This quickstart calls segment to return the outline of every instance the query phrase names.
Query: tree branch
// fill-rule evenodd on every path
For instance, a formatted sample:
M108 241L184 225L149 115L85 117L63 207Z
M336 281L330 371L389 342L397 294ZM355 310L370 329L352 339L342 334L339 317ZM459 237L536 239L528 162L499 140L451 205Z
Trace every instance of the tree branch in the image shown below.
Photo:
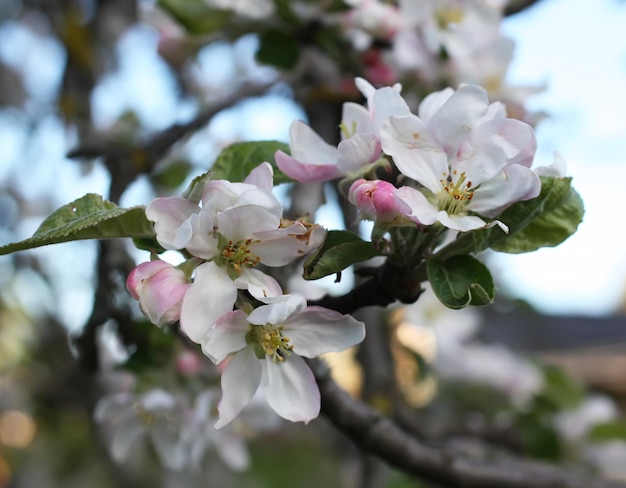
M531 7L535 4L541 0L511 0L506 6L504 10L504 16L508 16L516 14L521 12Z
M383 416L365 404L354 400L331 379L328 368L319 360L308 360L315 375L322 398L321 411L334 425L364 451L378 456L393 466L424 480L453 488L626 488L626 483L597 478L533 461L506 459L488 459L484 456L471 455L457 448L427 446L401 429L391 420Z

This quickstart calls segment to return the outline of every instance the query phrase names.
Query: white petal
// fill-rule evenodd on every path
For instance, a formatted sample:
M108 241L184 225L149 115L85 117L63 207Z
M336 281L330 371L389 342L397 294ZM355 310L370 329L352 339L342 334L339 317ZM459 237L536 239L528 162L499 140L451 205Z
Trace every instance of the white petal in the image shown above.
M224 269L211 262L200 265L196 268L194 281L189 287L183 299L181 310L181 328L193 342L199 343L214 323L221 317L232 310L237 294L237 288Z
M228 424L238 415L249 402L258 388L261 378L261 366L260 361L256 356L252 347L246 347L234 355L226 367L221 377L222 395L221 399L218 405L219 416L214 425L216 430Z
M266 231L277 228L280 222L280 217L267 209L256 205L246 205L241 207L231 208L219 213L217 217L219 232L235 243L243 240L258 232Z
M347 135L342 131L342 138L348 138L357 133L368 134L373 134L374 130L373 123L369 111L362 105L351 102L344 102L342 109L342 124L347 131Z
M170 413L166 416L158 416L155 420L150 431L150 437L162 465L171 470L180 470L184 467L186 460L186 455L180 440L180 419L172 418Z
M273 169L270 163L264 162L258 166L253 169L248 176L244 181L244 183L253 185L261 189L271 192L273 189Z
M438 192L441 188L440 181L444 172L448 172L448 160L447 156L441 147L430 135L426 127L420 119L413 115L399 117L391 116L381 127L380 135L383 151L387 154L392 156L397 167L403 174L412 178L425 186L433 192Z
M429 122L435 114L454 93L454 89L449 87L440 91L431 93L424 98L420 104L418 110L418 115L424 123L428 124Z
M261 306L252 311L248 317L249 322L257 325L274 324L281 324L293 314L301 311L306 308L306 300L303 295L295 294L287 294L270 300L269 304Z
M374 129L377 136L382 124L391 116L400 116L409 115L411 112L406 102L398 92L398 91L391 87L384 87L375 91L371 103L370 110L372 110L374 118Z
M145 432L145 425L135 416L129 416L119 420L118 424L115 425L111 444L111 457L117 462L121 462L127 459L133 445Z
M289 337L291 343L294 347L294 352L300 356L309 357L316 357L324 353L341 351L362 341L365 336L365 327L363 323L358 321L349 315L343 315L335 311L316 306L312 306L301 312L294 314L283 322L285 336Z
M246 314L240 310L235 310L223 316L214 324L209 333L205 335L201 342L203 352L213 363L217 364L221 362L230 354L246 347L246 334L249 332L250 328Z
M270 297L282 295L282 289L276 279L268 275L257 269L251 268L243 268L239 276L234 282L237 288L242 289L247 289L252 296L262 301L267 297Z
M305 164L322 165L335 165L337 154L337 149L323 140L311 127L299 120L294 120L290 127L290 147L293 158L300 161Z
M453 230L464 232L481 228L489 227L492 226L478 217L466 215L467 216L451 215L443 211L440 211L438 215L437 220L443 224L444 226Z
M291 421L302 421L307 423L319 415L320 405L320 394L313 374L302 358L292 353L283 363L276 363L269 360L262 361L262 383L268 404L282 417Z
M247 444L241 436L233 430L225 435L219 435L219 439L216 439L215 446L217 453L226 466L235 471L240 472L245 470L250 465L250 456L247 448Z
M303 256L322 243L325 234L319 232L317 228L309 229L299 221L285 228L278 228L267 232L257 233L252 236L255 240L249 247L250 251L261 258L261 261L264 265L273 267L286 265L295 259Z
M412 187L405 186L398 189L395 194L396 199L409 208L409 211L405 215L412 220L423 225L431 225L436 222L439 209L431 204L423 194L418 190Z
M163 197L152 200L146 209L146 216L149 220L153 221L158 242L166 249L182 249L191 235L191 227L187 226L182 229L179 229L184 222L192 215L200 211L199 207L196 203L181 197Z
M430 120L428 126L437 141L446 148L455 152L460 143L476 125L479 120L485 113L488 107L488 99L487 92L482 88L476 85L464 85L446 101Z
M479 188L474 192L474 196L467 208L472 211L488 217L495 217L514 202L527 200L535 197L539 195L541 188L541 182L538 176L530 169L521 165L511 165L506 167L498 174L489 180L481 184Z
M374 162L380 154L381 150L380 142L376 136L361 133L357 133L351 137L340 142L338 146L339 156L337 162L337 167L342 173L346 173L358 170L370 163Z

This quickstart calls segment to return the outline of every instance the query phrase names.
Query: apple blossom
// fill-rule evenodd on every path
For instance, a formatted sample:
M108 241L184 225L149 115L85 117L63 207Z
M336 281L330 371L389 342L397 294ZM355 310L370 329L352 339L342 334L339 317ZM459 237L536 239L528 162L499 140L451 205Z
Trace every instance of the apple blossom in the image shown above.
M121 462L128 458L132 448L141 438L146 437L150 440L162 464L169 469L179 470L184 467L186 458L181 440L179 421L182 415L181 406L177 398L162 390L156 389L141 395L126 393L113 394L102 397L98 402L95 408L94 415L95 420L107 427L106 433L109 441L109 448L113 459L117 462Z
M399 93L400 85L376 89L364 79L356 78L355 83L367 100L368 109L353 102L344 102L341 126L342 140L337 147L328 144L304 122L297 120L290 125L290 144L291 156L279 150L275 155L277 165L283 172L296 181L311 183L331 180L359 170L377 160L382 152L379 134L382 123L391 115L405 115L410 113L410 109Z
M320 407L320 396L313 374L301 356L315 357L323 353L343 350L363 340L365 333L364 324L347 315L320 307L307 307L304 296L294 294L268 298L265 304L255 309L248 315L242 310L233 311L220 318L202 340L202 350L216 365L229 358L221 377L222 397L218 407L219 417L215 425L218 429L232 421L250 401L261 384L268 405L287 420L308 422L318 416Z
M195 268L193 283L189 286L181 307L181 329L197 343L216 319L231 311L237 295L237 289L246 289L256 298L281 295L283 290L275 279L255 268L260 264L272 267L285 265L311 251L323 242L325 231L319 226L282 219L282 207L272 192L273 169L269 163L262 163L241 183L234 183L224 180L211 180L205 184L200 203L179 197L159 198L152 201L146 209L147 218L154 222L158 242L167 249L185 249L195 256L207 261ZM202 310L204 314L198 315L196 310Z
M504 117L504 106L498 102L489 104L485 90L475 85L465 85L455 92L448 89L433 93L424 99L419 107L419 115L391 116L381 127L382 150L392 156L399 171L424 187L424 192L407 185L399 189L396 196L411 209L406 216L423 225L430 225L438 221L452 230L466 231L497 224L507 231L506 224L496 221L489 224L476 215L494 218L514 202L531 199L540 194L540 179L530 168L536 148L536 142L532 128L523 122Z
M190 283L182 270L160 260L155 260L139 264L129 275L126 284L127 288L131 294L139 303L141 309L151 322L159 326L170 324L179 320L182 301Z

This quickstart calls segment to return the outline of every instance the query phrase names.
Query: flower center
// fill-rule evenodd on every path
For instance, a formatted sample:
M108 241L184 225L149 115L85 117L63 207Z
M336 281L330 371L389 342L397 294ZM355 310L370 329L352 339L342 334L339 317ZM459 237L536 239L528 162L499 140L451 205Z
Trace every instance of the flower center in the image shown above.
M290 356L293 349L293 345L289 344L290 338L282 335L283 326L277 326L270 324L264 325L253 325L247 335L248 341L254 344L256 356L260 359L270 357L273 362L284 362L287 357Z
M220 263L222 265L229 265L239 274L244 266L253 267L259 264L261 258L250 251L249 246L254 240L249 238L235 243L229 239L220 246L221 250Z
M465 172L458 173L455 169L451 175L444 171L443 177L440 181L444 191L438 194L438 207L450 214L460 214L465 213L465 208L469 202L473 197L474 193L471 181L466 181L467 177Z

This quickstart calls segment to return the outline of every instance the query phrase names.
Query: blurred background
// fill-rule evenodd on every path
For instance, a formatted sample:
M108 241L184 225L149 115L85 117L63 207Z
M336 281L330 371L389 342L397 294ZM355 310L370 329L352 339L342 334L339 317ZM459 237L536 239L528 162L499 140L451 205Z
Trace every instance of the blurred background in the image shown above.
M206 171L222 148L235 141L276 139L286 143L292 119L306 119L331 143L337 136L335 119L344 100L359 100L350 80L360 74L379 86L402 80L409 102L450 84L490 81L492 98L505 101L511 114L535 125L538 141L537 165L549 165L556 150L565 158L574 185L584 200L587 214L577 233L560 246L524 255L485 255L499 287L496 304L483 310L449 311L427 296L411 307L394 307L382 317L391 332L396 379L412 415L403 418L408 429L428 418L429 434L454 438L474 436L512 452L564 464L581 463L608 476L625 477L626 429L622 414L626 399L626 258L621 241L626 233L621 184L626 181L626 39L626 3L616 0L541 0L537 2L486 2L499 13L494 26L497 51L506 51L489 80L478 79L480 68L437 71L430 65L381 74L378 61L390 43L345 13L372 2L296 2L300 52L292 53L284 29L272 2L169 0L165 1L89 0L1 0L0 5L0 245L28 238L51 211L85 194L98 193L123 206L146 204L155 196L178 194L193 177ZM130 419L126 407L142 403L149 388L164 388L183 417L206 424L199 393L214 384L218 373L172 338L145 322L123 289L126 272L149 255L125 243L74 242L0 257L0 487L115 486L288 486L365 486L363 461L356 449L321 418L307 427L265 419L238 426L230 438L208 433L194 469L168 466L158 440L142 430L126 459L116 459L110 432ZM339 384L384 411L389 399L372 385L353 353L328 358ZM310 194L299 202L328 228L346 227L333 188L278 188L287 203L295 193ZM402 474L377 467L379 486L416 486ZM355 280L346 272L341 283L315 283L331 294L345 293ZM391 15L387 10L374 16L380 24ZM102 403L121 392L125 399Z

